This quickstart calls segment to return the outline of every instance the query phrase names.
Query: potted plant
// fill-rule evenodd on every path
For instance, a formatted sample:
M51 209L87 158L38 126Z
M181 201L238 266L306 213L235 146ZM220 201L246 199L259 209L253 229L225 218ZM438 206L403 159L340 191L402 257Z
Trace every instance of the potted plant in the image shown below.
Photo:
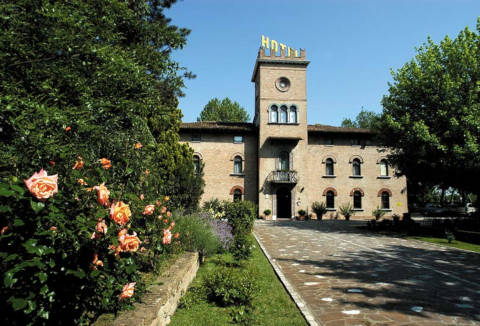
M377 221L381 218L386 214L386 212L378 207L376 209L372 211L372 215L375 216L375 220Z
M298 219L302 221L304 221L305 220L306 212L305 210L301 209L298 212Z
M265 209L263 213L265 217L265 219L269 219L268 218L271 214L272 213L270 209Z
M317 201L316 201L312 203L312 209L317 216L317 220L322 220L323 216L327 211L326 204L323 202L321 203Z
M340 213L344 216L346 221L350 220L350 217L353 213L353 208L351 204L349 203L342 205L339 208Z

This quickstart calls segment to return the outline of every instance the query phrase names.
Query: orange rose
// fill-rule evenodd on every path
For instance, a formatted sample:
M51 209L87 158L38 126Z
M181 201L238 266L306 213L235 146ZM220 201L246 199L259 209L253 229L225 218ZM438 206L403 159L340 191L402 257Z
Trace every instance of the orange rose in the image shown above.
M65 129L66 133L67 132L71 130L71 127L69 126L68 125Z
M163 230L163 237L162 242L164 245L169 244L171 243L171 239L172 235L170 231L171 230L165 229L167 230Z
M162 206L161 210L161 214L163 214L167 212L167 208L164 206Z
M125 237L125 236L127 233L127 229L123 228L125 229L122 229L122 230L118 232L118 238L119 242L122 242Z
M134 293L134 290L136 282L131 282L133 283L126 284L123 288L119 298L121 300L132 297Z
M169 196L165 196L164 199L164 201L169 201L170 197L169 199Z
M124 225L128 222L131 215L131 212L129 206L121 201L119 202L115 202L115 203L111 205L110 212L110 216L116 223L120 225Z
M156 205L157 207L161 206L161 201L160 200L156 200Z
M144 215L152 215L154 213L155 207L154 205L146 205L142 213Z
M140 252L145 252L146 250L146 248L145 247L141 247L140 250Z
M179 238L179 234L177 231L174 235L174 238L177 239Z
M57 231L57 227L55 226L51 226L49 230L53 231Z
M126 234L123 238L120 244L122 251L129 252L136 252L138 249L141 242L137 236L136 237L136 233L133 234L135 235L130 235Z
M97 201L100 205L107 206L110 192L105 186L105 183L100 184L102 185L96 186L95 185L94 189L97 190Z
M106 234L108 229L106 224L103 219L100 218L96 226L96 230L100 233Z
M141 199L139 200L144 200L144 194L140 194L139 198Z
M171 212L169 211L167 211L166 216L169 217L171 216Z
M8 229L10 227L6 226L5 226L1 229L0 234L2 234L3 235Z
M81 185L85 185L84 186L88 185L87 182L86 182L81 178L76 181Z
M103 168L107 170L107 169L111 168L112 164L111 166L111 161L105 158L103 158L99 161L101 162Z
M84 164L83 160L81 156L79 156L78 155L77 160L72 168L73 169L79 170L83 168Z
M145 174L147 175L151 173L150 172L147 168L147 170L145 170Z
M28 179L24 181L29 191L39 200L44 201L51 197L58 192L58 184L57 186L58 175L54 175L48 176L45 170L41 169L40 172L35 173Z
M94 255L94 258L92 262L93 266L92 269L96 270L97 268L97 266L102 266L104 265L102 261L98 259L98 255L96 252Z
M137 149L140 149L143 145L139 142L138 141L135 145L136 150Z

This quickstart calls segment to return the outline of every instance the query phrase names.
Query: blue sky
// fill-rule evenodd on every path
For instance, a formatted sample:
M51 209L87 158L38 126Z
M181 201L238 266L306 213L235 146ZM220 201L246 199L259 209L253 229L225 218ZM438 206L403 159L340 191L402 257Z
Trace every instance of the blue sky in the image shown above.
M196 79L186 81L185 97L179 100L184 122L195 121L206 103L214 97L222 98L227 97L240 103L253 118L254 104L254 85L250 81L262 34L296 49L305 48L310 63L307 75L308 123L339 125L345 117L354 118L362 108L381 112L381 97L388 92L388 83L391 79L390 69L396 70L415 56L415 49L427 40L428 35L437 43L447 35L453 38L465 27L475 30L477 18L480 14L480 0L316 0L182 0L165 12L175 25L192 29L185 48L173 53L174 59L197 75Z

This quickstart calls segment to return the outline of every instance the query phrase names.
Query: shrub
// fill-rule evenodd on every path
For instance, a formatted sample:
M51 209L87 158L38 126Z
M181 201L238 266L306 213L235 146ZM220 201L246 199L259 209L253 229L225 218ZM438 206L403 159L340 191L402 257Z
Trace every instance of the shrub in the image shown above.
M215 235L210 224L209 224L207 219L201 217L198 215L194 214L192 215L182 216L177 218L176 221L184 249L190 251L198 251L201 257L208 256L217 253L221 247L220 239Z
M250 271L236 268L231 268L220 266L213 273L204 278L203 285L207 292L207 296L210 301L222 306L229 306L233 305L237 306L244 305L250 306L258 290L258 286L256 283L256 279Z
M207 220L215 235L216 235L220 242L221 248L224 250L229 250L231 247L233 243L232 227L229 225L227 221L209 218L207 216Z
M235 236L238 234L248 234L252 232L254 223L256 218L256 207L253 203L246 201L242 201L240 202L229 202L225 204L225 217L228 221L228 222L232 227L232 232Z
M312 203L312 209L315 213L317 215L317 219L320 220L322 220L323 216L327 211L326 204L323 202L321 203L317 201L316 201Z
M263 210L265 211L263 212L265 216L270 216L272 212L270 209L265 209L267 210Z
M230 249L230 251L232 254L235 260L240 261L238 260L243 260L248 259L251 255L251 249L253 244L251 238L248 236L244 234L238 233L240 234L235 235L233 243Z
M386 213L386 212L378 207L376 209L372 211L372 215L375 216L375 220L378 220L383 217Z
M211 199L208 201L204 202L203 206L203 210L211 214L213 218L220 219L224 218L225 214L225 207L226 201L220 201L219 199L215 198L216 199Z
M353 208L351 204L349 203L345 204L344 204L339 207L339 210L342 215L344 215L345 219L348 220L350 219L350 217L353 213Z

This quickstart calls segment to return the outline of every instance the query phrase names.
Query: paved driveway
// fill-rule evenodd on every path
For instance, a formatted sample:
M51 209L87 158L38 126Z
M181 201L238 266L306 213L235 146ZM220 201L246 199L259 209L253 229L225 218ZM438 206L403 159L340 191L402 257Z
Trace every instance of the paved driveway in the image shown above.
M311 324L332 326L337 325L415 325L420 326L433 325L480 325L480 254L441 247L436 245L374 234L358 228L364 222L327 220L323 221L257 221L254 232L273 264L286 279L288 284L295 292L293 296L299 295L298 304L313 320Z

